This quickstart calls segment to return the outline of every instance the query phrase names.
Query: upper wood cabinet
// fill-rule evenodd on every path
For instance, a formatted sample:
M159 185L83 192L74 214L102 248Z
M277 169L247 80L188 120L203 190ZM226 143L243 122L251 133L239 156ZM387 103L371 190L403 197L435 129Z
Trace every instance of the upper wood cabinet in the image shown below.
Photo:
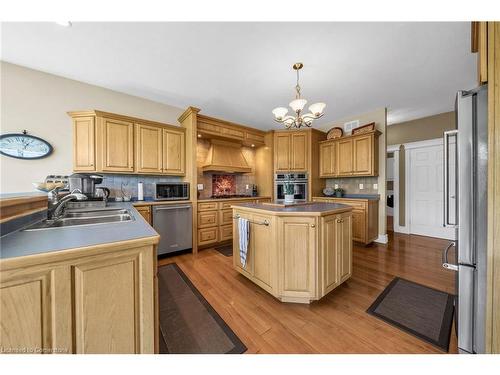
M371 132L358 135L348 136L333 140L328 140L320 143L320 177L326 178L335 177L362 176L378 176L378 139L380 132L376 130Z
M110 172L134 172L134 123L110 118L100 118L100 136L97 137L98 144L100 144L102 154L100 170Z
M91 171L115 173L132 173L166 175L185 175L185 128L99 111L87 111L83 112L68 112L73 119L73 128L74 160L73 167L74 171Z
M183 129L163 129L163 167L162 172L163 174L180 175L185 175L185 134Z
M136 129L136 162L137 172L142 173L147 173L160 174L162 171L162 158L163 153L162 130L160 127L137 124Z
M319 171L321 177L334 177L337 173L336 156L335 158L337 143L333 142L328 142L320 145L320 173Z
M284 131L284 132L275 132L275 153L274 157L275 161L275 172L298 171L307 171L309 159L309 132L301 131Z
M75 118L73 122L73 142L74 148L73 159L74 171L91 171L95 170L95 117L90 116L81 117Z
M211 139L220 139L224 140L237 141L237 142L247 146L261 146L265 144L264 135L265 137L265 132L223 120L199 114L197 116L197 130L198 134Z

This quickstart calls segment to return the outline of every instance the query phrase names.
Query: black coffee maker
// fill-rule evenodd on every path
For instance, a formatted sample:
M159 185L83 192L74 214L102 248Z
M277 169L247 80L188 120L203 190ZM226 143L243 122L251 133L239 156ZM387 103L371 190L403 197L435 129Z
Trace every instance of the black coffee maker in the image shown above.
M88 200L101 200L109 198L110 191L107 187L98 187L95 185L101 184L103 180L103 176L101 175L90 173L76 173L71 175L68 179L69 185L69 189L70 193L77 192L81 193L87 196Z

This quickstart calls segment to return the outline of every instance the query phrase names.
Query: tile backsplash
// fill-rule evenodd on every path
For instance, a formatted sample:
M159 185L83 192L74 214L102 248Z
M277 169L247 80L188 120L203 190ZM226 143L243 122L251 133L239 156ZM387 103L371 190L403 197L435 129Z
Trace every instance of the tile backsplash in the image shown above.
M230 193L230 194L247 195L252 195L252 184L255 184L255 177L253 173L247 174L235 174L230 176L234 176L234 185ZM198 175L198 184L204 184L204 189L199 192L199 199L205 199L209 198L213 195L218 194L214 191L213 186L214 176L218 176L225 175L222 173L218 174L214 173L204 173ZM245 189L248 184L249 188Z
M374 189L374 184L378 183L378 177L356 177L354 178L351 177L347 178L342 178L326 179L326 187L334 188L337 183L340 188L344 189L346 194L378 194L378 189ZM363 184L363 189L359 189L359 184Z
M98 185L108 187L110 190L110 197L113 198L123 196L121 189L122 187L126 195L133 197L137 197L138 193L138 183L143 181L144 187L144 198L153 198L154 192L153 184L160 182L173 182L177 183L182 181L181 177L169 176L162 177L160 176L136 175L110 174L105 174L103 180L102 184Z

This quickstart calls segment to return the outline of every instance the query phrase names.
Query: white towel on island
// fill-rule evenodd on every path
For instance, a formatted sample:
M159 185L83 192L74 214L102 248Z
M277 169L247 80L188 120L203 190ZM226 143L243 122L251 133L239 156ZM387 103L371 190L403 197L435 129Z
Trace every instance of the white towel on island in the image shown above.
M249 220L243 218L239 218L238 221L239 244L240 260L243 267L246 267L246 263L248 246L250 231Z

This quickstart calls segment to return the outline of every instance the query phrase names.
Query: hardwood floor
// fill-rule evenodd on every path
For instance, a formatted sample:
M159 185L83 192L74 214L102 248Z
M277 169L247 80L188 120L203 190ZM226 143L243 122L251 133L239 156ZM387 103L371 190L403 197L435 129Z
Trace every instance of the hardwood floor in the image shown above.
M353 277L319 301L306 305L282 303L232 269L232 257L226 257L212 249L202 251L195 257L189 254L159 260L159 265L176 262L208 301L245 344L248 348L247 353L443 353L438 349L364 312L391 280L397 276L450 293L454 293L454 273L441 268L441 252L449 241L413 235L405 235L389 232L389 245L374 244L367 247L355 244L353 251ZM451 353L457 353L457 343L454 328L449 349Z

